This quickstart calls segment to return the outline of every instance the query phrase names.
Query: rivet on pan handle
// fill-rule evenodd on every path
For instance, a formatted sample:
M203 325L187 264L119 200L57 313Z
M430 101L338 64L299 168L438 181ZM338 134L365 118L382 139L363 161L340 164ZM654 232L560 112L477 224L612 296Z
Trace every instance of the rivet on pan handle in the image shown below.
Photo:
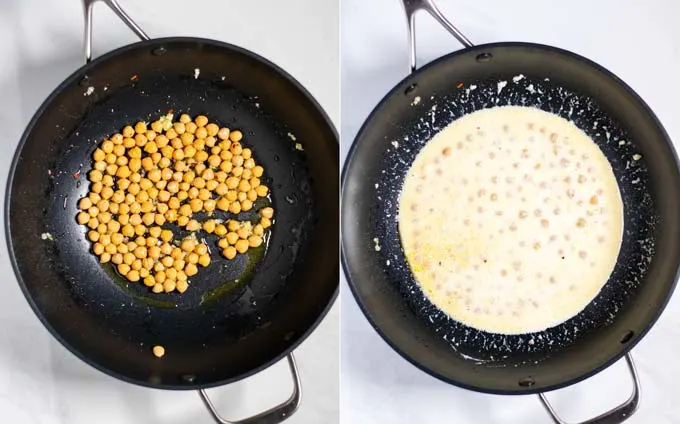
M438 22L446 29L465 47L472 47L473 43L450 22L449 22L436 5L434 0L402 0L407 19L409 36L410 58L410 73L416 70L416 42L415 19L416 13L420 10L426 11Z
M622 404L615 408L601 415L578 424L618 424L623 422L632 416L638 408L639 401L640 383L634 363L629 352L625 357L629 370L633 378L634 386L633 392L629 398ZM551 416L555 424L568 424L559 418L543 393L542 392L539 396L542 403L545 408Z
M149 36L133 21L121 7L116 0L83 0L85 12L85 28L84 39L85 37L84 47L85 59L86 63L91 62L92 38L92 27L93 11L95 3L101 1L109 7L141 40L149 40Z
M291 416L299 407L301 400L301 384L295 360L292 353L287 356L288 363L294 384L293 392L289 398L285 402L259 414L251 417L236 421L230 421L221 417L210 400L205 390L201 389L199 393L204 403L217 423L222 424L277 424L282 422Z

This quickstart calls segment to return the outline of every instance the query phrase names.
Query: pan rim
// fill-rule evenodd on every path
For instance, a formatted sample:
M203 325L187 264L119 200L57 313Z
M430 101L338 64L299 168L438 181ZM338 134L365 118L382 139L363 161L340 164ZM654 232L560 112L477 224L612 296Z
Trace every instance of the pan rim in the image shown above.
M457 387L486 394L507 395L528 395L549 392L570 386L592 377L610 366L629 353L657 322L671 298L676 287L680 273L680 263L676 264L675 275L663 300L652 317L636 335L621 351L598 366L576 377L542 387L518 387L514 390L507 390L482 387L450 378L440 374L414 359L392 341L378 325L359 294L357 281L366 277L353 275L345 251L344 225L345 209L345 185L359 144L370 122L376 117L387 100L399 93L401 88L418 77L427 70L449 61L457 59L461 55L476 51L483 54L485 49L498 48L538 49L548 53L555 53L581 62L606 76L625 90L653 121L672 153L676 168L680 172L680 163L674 146L664 127L650 107L630 86L615 74L596 62L571 51L554 46L537 43L514 41L504 41L477 45L452 52L433 60L400 80L380 100L365 119L353 140L342 167L341 178L341 264L344 276L356 303L371 327L377 332L381 339L391 347L398 355L417 368L434 378Z
M277 75L293 85L314 108L332 134L339 149L339 134L336 127L325 110L311 93L294 77L275 63L252 51L226 42L207 38L182 36L155 38L128 44L110 51L83 65L74 71L55 88L45 99L36 110L26 126L15 149L10 166L5 188L4 205L5 235L10 262L18 284L26 300L39 321L60 344L86 364L109 376L128 383L153 389L174 390L196 390L217 387L243 380L268 368L277 363L299 347L323 321L335 303L339 293L339 280L332 295L311 326L297 336L292 343L278 355L246 372L234 377L204 384L189 384L185 385L169 384L153 384L146 380L138 380L116 372L90 359L69 343L53 328L30 294L19 268L19 263L15 254L10 219L12 188L16 169L23 149L35 126L47 109L53 104L55 99L64 89L80 80L90 70L109 60L114 60L118 56L132 50L156 47L169 44L189 43L210 45L242 54L262 64L274 71Z

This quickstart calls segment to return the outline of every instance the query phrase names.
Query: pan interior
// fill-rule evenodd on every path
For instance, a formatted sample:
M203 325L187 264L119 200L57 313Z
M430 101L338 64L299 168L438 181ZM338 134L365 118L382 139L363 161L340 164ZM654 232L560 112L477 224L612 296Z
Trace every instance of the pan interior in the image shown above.
M320 107L292 78L270 63L242 49L208 40L186 39L158 39L121 48L78 70L53 93L32 120L19 147L8 192L8 237L20 283L36 312L56 337L79 356L112 375L139 384L168 388L188 388L220 384L242 378L278 360L305 338L328 309L337 291L338 217L338 166L337 135ZM202 114L221 125L244 131L243 145L252 148L255 159L264 166L276 218L267 248L229 262L220 256L215 237L205 237L212 250L212 263L193 278L187 293L154 294L141 284L131 284L115 273L111 265L99 265L86 238L86 228L75 223L76 201L89 191L85 176L91 167L91 154L103 138L138 120L153 121L172 108L175 113ZM162 361L150 354L153 345L164 345L166 354Z
M676 236L679 228L677 214L680 185L675 154L664 131L651 112L627 86L600 67L570 53L538 45L509 43L477 47L445 57L426 67L400 83L373 112L358 135L345 167L343 186L343 261L354 293L365 313L384 338L410 361L436 376L460 386L495 393L527 393L553 389L583 379L620 357L646 332L663 308L673 288L680 259L680 246ZM424 144L456 118L481 109L506 105L537 107L571 121L594 140L612 165L624 205L624 236L618 260L610 279L598 296L578 315L564 323L541 332L517 335L498 335L472 329L448 318L424 297L405 262L399 239L397 218L399 194L408 168Z

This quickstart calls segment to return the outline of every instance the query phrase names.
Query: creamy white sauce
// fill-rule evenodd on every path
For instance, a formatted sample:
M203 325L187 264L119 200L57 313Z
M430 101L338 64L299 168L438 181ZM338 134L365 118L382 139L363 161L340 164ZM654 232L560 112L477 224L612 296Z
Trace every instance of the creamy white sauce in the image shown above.
M594 142L573 124L558 116L534 108L505 106L475 112L458 119L435 136L420 152L407 174L400 198L399 211L399 228L403 249L416 280L430 301L449 316L471 327L494 333L517 334L541 331L564 322L579 313L596 296L607 281L616 262L621 243L623 226L623 207L617 183L609 162Z

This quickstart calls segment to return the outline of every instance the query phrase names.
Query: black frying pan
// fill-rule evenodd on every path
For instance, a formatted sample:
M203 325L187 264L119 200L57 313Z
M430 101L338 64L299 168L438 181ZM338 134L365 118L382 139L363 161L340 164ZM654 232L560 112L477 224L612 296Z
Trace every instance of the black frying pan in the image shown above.
M638 342L658 318L673 291L680 262L680 178L676 156L666 132L646 104L625 83L600 66L575 54L548 46L524 43L495 43L467 48L439 59L408 76L383 98L359 131L344 166L342 188L342 261L353 295L375 329L402 356L421 369L445 381L468 389L497 394L529 394L557 389L587 378L615 362ZM454 120L473 111L501 105L533 106L569 119L595 140L610 162L619 184L625 211L624 237L616 268L600 294L580 314L565 323L541 332L510 337L472 329L446 316L423 296L403 256L398 231L398 198L404 177L416 155L431 137ZM415 11L424 7L463 41L467 42L441 15L430 1L404 0L411 25ZM637 398L603 419L617 422L634 411Z
M6 202L7 240L17 278L32 308L51 333L78 357L110 375L135 384L168 389L199 389L233 382L257 372L278 361L300 344L323 318L337 294L339 272L338 137L328 117L307 91L281 68L247 50L216 41L191 38L167 38L140 42L120 48L82 67L64 81L45 101L29 124L19 144L10 170ZM111 264L100 265L85 237L85 228L75 222L77 200L88 192L87 173L91 167L91 153L103 138L138 120L153 121L170 109L178 113L203 114L222 125L243 130L244 144L252 148L257 161L265 167L266 184L272 189L271 201L278 214L267 247L229 261L221 258L214 237L204 236L212 250L212 264L191 279L189 290L183 294L155 294L142 284L131 284L115 273ZM291 414L300 400L297 392L288 403L255 422L275 423ZM153 345L164 345L167 354L160 361L150 352ZM296 142L305 150L296 149Z

